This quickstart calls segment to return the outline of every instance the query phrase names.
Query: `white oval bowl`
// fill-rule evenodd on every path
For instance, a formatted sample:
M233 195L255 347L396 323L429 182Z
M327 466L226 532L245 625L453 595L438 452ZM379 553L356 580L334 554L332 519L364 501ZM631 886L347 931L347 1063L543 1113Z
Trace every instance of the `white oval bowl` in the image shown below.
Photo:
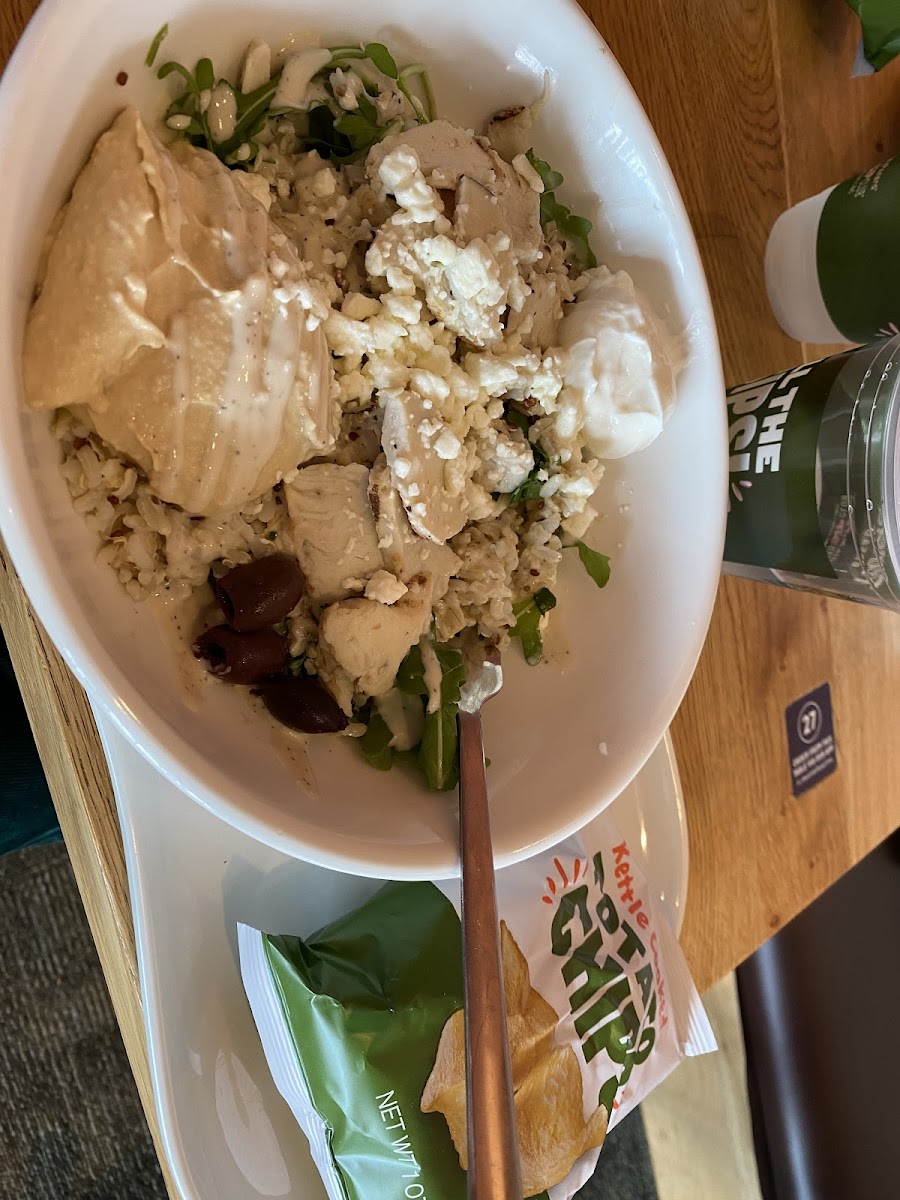
M403 60L429 63L442 115L479 127L491 111L536 96L546 69L553 75L553 93L533 133L536 150L567 176L561 198L595 221L594 245L599 261L628 270L672 331L686 330L688 358L679 379L678 409L653 447L610 467L594 501L602 513L588 540L612 556L612 581L599 593L570 551L561 573L556 614L574 654L573 668L526 667L515 649L506 656L504 690L485 712L485 736L497 863L517 861L577 829L614 799L647 759L676 711L700 653L716 592L724 533L726 490L725 411L721 370L709 298L695 242L674 181L643 111L611 53L579 9L563 0L522 5L521 0L381 0L377 8L350 0L294 2L208 3L180 0L45 0L17 49L0 86L0 143L5 174L0 199L0 336L2 340L0 427L0 526L17 570L40 619L93 700L147 758L188 795L247 834L291 855L358 874L398 878L440 878L457 873L455 796L427 794L408 774L374 772L347 740L323 739L310 752L318 788L305 787L274 750L265 725L249 711L245 697L216 687L198 713L185 706L168 651L150 613L126 599L111 571L95 562L95 542L70 504L45 414L31 415L22 408L21 340L42 238L96 138L122 106L135 103L150 119L163 111L168 90L142 62L151 38L165 20L171 28L157 63L172 57L189 64L208 54L222 74L235 71L244 46L254 34L279 42L302 27L319 29L326 40L383 40Z

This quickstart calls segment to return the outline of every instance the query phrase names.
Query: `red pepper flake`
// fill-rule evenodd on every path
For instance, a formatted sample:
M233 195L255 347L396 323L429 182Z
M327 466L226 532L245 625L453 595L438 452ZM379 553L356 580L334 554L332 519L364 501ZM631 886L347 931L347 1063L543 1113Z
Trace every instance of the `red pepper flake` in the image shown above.
M119 498L115 494L111 494L107 496L107 500L111 505L115 506L119 504Z
M348 434L348 440L353 441L358 440L359 436L358 432L354 431L350 431Z
M124 71L120 71L116 76L116 83L120 86L124 86L128 81L128 74Z
M86 445L88 445L88 439L81 437L75 437L73 440L73 446L75 450L79 450Z
M531 568L529 574L534 577L538 577L540 573L539 569L535 568Z

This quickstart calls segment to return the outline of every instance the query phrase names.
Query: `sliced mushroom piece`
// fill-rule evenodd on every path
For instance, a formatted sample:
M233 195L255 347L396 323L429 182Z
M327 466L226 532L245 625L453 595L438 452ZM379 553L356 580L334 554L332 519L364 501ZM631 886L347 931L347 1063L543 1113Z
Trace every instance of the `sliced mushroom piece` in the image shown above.
M366 579L383 565L374 518L368 499L369 470L361 464L314 464L299 471L293 481L283 487L292 527L295 552L306 581L307 593L315 603L329 603L352 594L352 589L345 584L347 580Z
M413 529L423 537L437 543L445 543L463 528L468 518L468 508L464 491L453 493L448 486L446 464L464 451L456 435L436 416L433 409L426 409L424 399L412 390L382 392L383 408L382 446L390 469L393 483L400 496Z
M407 593L391 606L364 598L354 598L337 602L323 612L320 624L320 637L338 666L354 680L358 693L369 696L380 695L392 688L400 665L409 650L429 627L432 614L432 587L429 575L419 575L410 579Z

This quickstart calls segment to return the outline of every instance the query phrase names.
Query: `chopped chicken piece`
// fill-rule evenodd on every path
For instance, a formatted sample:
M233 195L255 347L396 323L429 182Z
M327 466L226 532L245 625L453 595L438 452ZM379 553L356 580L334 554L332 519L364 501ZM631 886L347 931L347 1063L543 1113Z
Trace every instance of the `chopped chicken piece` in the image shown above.
M461 176L457 188L454 215L454 231L460 241L466 244L476 238L486 239L490 234L500 231L508 234L513 251L520 257L535 256L543 238L540 220L540 197L521 177L506 164L498 160L497 182L490 189L469 176Z
M506 327L508 336L517 334L523 345L533 351L542 352L557 343L559 326L563 313L563 303L571 299L571 284L566 276L550 272L537 274L530 280L531 292L518 312L511 308L508 314Z
M293 532L295 552L305 577L308 595L316 603L331 603L352 593L344 582L351 579L365 580L383 566L373 514L368 499L369 472L364 465L315 464L302 469L284 490Z
M539 211L539 196L522 176L491 149L486 149L474 135L446 121L434 121L388 137L374 147L366 161L369 177L385 179L380 168L389 154L401 148L414 154L426 183L436 189L456 189L454 221L455 231L463 244L478 238L485 240L498 232L507 232L515 253L520 256L536 254L542 239Z
M440 189L453 189L464 174L489 188L497 182L499 158L482 146L471 133L447 121L436 120L387 137L373 147L367 158L366 169L370 178L377 177L379 167L386 156L400 147L408 147L414 151L425 179L433 187Z
M394 486L386 459L382 454L370 470L369 500L375 517L379 543L386 567L404 582L416 574L427 573L432 577L434 604L447 593L450 578L461 568L461 560L448 545L439 545L416 534L411 527L399 496Z
M369 696L380 695L393 687L398 668L409 650L429 627L431 620L432 585L428 575L419 575L410 579L407 593L391 606L366 598L355 598L336 602L323 612L320 624L320 640L325 643L337 665L355 681L357 692Z
M383 413L382 444L394 485L401 497L411 524L417 533L435 542L444 543L461 530L468 520L468 510L463 487L454 488L456 473L447 468L463 450L460 441L416 392L405 390L382 391Z
M315 652L316 673L319 680L331 694L347 717L353 716L354 681L335 659L328 646L320 641Z
M503 338L502 318L508 306L520 307L529 292L516 268L519 258L533 260L538 250L513 251L510 236L501 229L461 246L449 236L453 226L443 214L443 204L437 192L426 183L414 150L402 145L381 160L377 174L385 192L394 196L399 208L381 227L365 254L365 269L372 279L385 278L391 290L414 298L416 284L423 289L426 306L447 328L477 346L494 344Z

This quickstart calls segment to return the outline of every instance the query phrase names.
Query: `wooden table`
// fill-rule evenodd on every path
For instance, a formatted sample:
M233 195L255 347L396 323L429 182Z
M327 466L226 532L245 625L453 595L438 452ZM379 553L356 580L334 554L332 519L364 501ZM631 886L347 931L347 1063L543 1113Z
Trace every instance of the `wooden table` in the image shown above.
M701 990L729 971L900 824L900 739L895 728L895 688L900 679L900 618L890 612L724 579L703 658L674 727L686 795L691 843L691 880L683 943ZM692 219L710 281L728 381L748 380L826 352L792 342L776 326L765 298L762 264L767 231L784 207L900 150L900 67L872 78L849 78L859 30L842 0L642 0L584 0L586 8L620 60L658 131ZM105 763L86 698L35 621L14 573L4 559L0 573L0 614L151 1130L157 1137L144 1040L123 855ZM832 687L839 760L837 773L797 800L791 795L783 713L788 704L827 679ZM35 5L34 0L0 0L0 54L4 62Z

